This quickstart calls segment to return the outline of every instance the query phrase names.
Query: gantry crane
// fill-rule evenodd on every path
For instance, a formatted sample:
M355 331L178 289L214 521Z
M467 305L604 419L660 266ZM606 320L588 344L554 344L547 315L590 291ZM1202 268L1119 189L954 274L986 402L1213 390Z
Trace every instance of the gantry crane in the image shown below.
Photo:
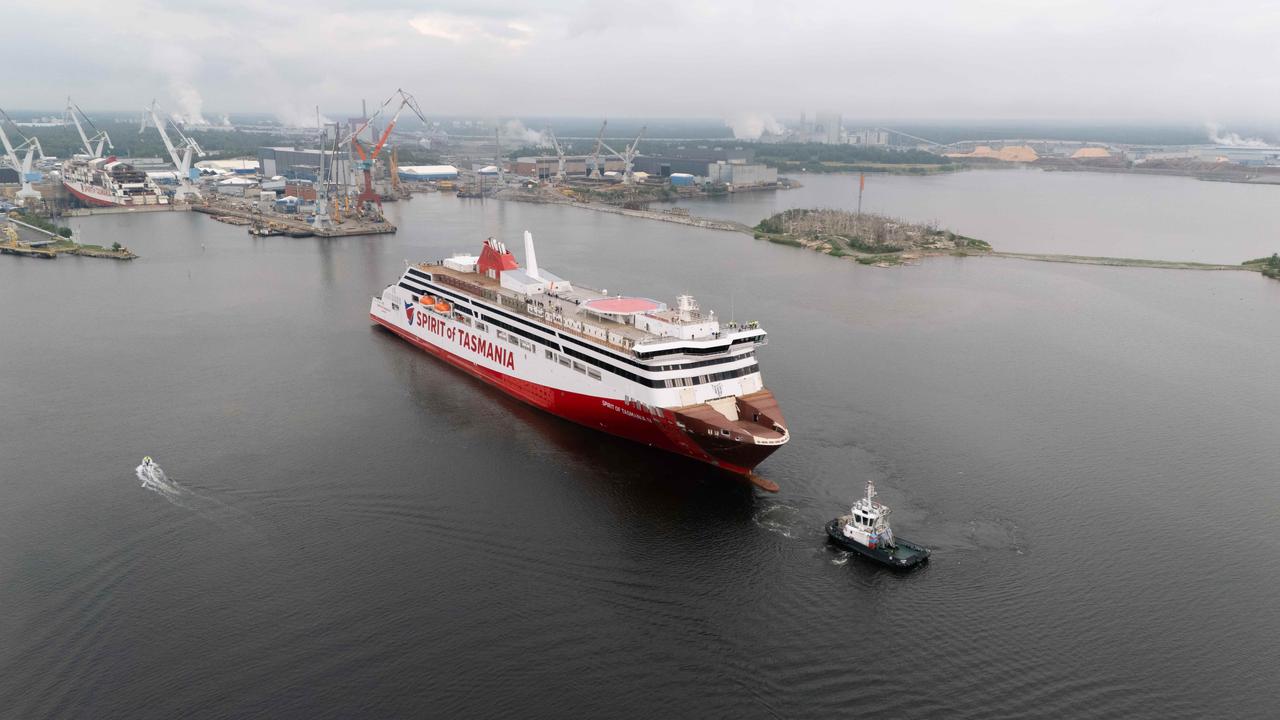
M173 128L180 140L181 151L174 145L165 129L166 125L170 124L168 120L162 120L159 114L157 104L154 100L143 116L139 134L145 131L149 117L159 132L172 161L177 168L179 183L174 200L184 200L190 197L199 198L200 193L193 182L199 171L192 169L192 156L204 157L205 153L194 139L185 135L175 124Z
M99 130L82 110L68 98L65 114L71 118L74 123L82 142L86 154L92 158L99 158L103 156L104 147L114 150L114 146L109 136L105 130ZM96 133L89 138L82 125L81 116Z
M19 136L23 138L23 142L17 146L13 146L4 128L4 121L18 127L4 111L0 109L0 116L3 116L3 122L0 122L0 139L3 143L8 161L18 174L21 185L21 189L15 194L18 201L37 200L41 199L41 193L32 187L32 182L40 179L40 173L32 170L33 159L38 152L40 159L46 156L37 137L27 137L18 131ZM26 155L20 156L24 151Z

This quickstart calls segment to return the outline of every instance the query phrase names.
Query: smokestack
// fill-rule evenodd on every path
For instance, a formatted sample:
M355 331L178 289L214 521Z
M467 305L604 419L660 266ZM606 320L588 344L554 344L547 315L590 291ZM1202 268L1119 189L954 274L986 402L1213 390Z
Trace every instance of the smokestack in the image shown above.
M526 264L526 271L531 278L536 279L540 279L532 235L527 229L524 233L524 248Z

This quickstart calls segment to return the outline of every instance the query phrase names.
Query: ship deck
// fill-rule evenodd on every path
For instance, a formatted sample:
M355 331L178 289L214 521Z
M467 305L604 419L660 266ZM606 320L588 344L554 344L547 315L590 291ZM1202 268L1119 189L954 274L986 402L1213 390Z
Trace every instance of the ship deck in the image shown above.
M481 299L500 302L506 309L535 320L554 324L558 330L567 332L586 341L629 352L633 351L633 347L645 342L669 339L645 331L628 324L620 323L596 314L583 312L580 306L584 302L610 297L605 292L573 284L571 291L537 296L536 304L543 308L544 315L558 313L563 317L589 324L624 339L621 345L562 324L553 322L527 310L525 296L501 286L499 281L477 273L462 272L435 263L418 263L416 267L437 277L447 277L442 283Z

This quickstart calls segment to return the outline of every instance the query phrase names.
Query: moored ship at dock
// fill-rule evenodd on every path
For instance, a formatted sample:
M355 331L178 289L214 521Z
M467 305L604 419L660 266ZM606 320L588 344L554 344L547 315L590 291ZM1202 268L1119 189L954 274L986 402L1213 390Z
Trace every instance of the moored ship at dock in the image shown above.
M63 186L76 198L87 205L101 207L123 207L169 205L169 199L157 184L143 171L114 157L104 158L78 154L63 163L61 170Z
M675 307L645 297L617 296L577 285L538 267L531 234L525 233L525 266L520 266L504 244L491 238L485 242L480 255L459 255L437 262L410 265L399 280L371 300L371 319L417 346L528 403L588 427L687 456L751 479L757 486L776 492L777 486L752 474L751 470L790 439L785 422L773 394L764 386L755 352L766 343L766 333L756 324L721 323L713 312L703 313L690 295L680 296Z

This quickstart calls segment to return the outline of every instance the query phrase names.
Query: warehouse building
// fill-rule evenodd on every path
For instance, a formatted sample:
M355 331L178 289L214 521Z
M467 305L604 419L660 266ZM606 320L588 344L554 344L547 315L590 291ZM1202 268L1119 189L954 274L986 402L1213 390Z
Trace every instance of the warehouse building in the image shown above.
M258 166L263 177L283 176L288 179L317 180L322 161L322 155L319 150L307 149L296 149L292 147L263 147L258 149ZM326 174L330 177L348 177L350 171L348 158L340 154L336 157L331 153L324 153L323 158ZM336 174L331 165L336 163Z
M723 162L709 163L706 173L707 181L713 183L721 183L731 186L735 189L744 189L758 187L768 187L778 184L778 170L761 164L740 164Z
M558 156L528 156L517 158L513 166L513 172L521 177L544 179L552 178L558 173L559 161ZM565 175L571 177L585 177L591 165L591 157L585 156L565 156ZM602 172L621 172L624 168L624 162L616 157L607 157L602 154L599 158Z
M459 172L455 166L449 165L403 165L398 167L398 177L403 182L422 182L444 180L454 180L458 178Z
M749 164L754 158L754 150L746 148L718 148L696 147L665 150L659 155L649 155L637 157L633 164L633 170L664 178L669 177L674 173L683 173L703 177L707 176L709 165L714 163Z

